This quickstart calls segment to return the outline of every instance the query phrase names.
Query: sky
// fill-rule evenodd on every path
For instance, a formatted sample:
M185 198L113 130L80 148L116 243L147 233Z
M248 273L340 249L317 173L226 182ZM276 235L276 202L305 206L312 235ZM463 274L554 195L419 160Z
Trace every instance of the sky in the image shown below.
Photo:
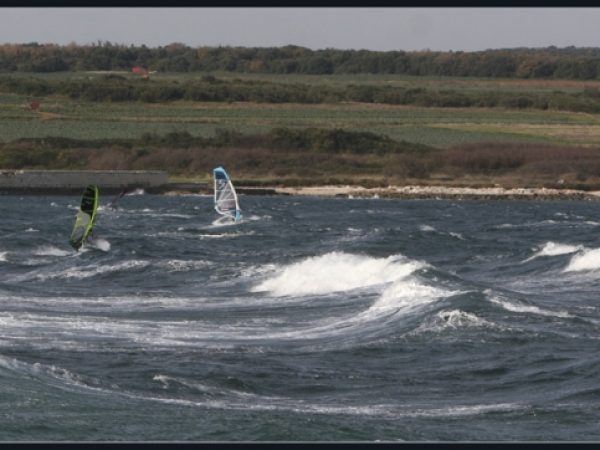
M521 8L437 7L354 7L228 7L224 8L210 7L127 7L123 8L105 7L28 7L24 8L0 7L0 43L51 43L63 45L74 43L82 45L108 41L114 44L162 46L177 42L193 47L207 46L277 47L287 45L297 45L315 50L328 48L377 50L381 51L400 50L474 51L500 48L557 46L600 47L600 8L538 7Z

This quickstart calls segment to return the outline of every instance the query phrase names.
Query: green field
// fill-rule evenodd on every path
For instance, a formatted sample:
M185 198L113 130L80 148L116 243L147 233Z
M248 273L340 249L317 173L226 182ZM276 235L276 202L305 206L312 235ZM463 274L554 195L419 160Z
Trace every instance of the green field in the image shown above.
M262 133L276 127L304 128L308 127L339 128L380 133L395 139L431 145L442 148L463 143L488 142L549 142L592 146L600 145L600 117L592 114L553 111L461 108L433 108L357 103L318 104L284 104L195 102L145 103L139 102L121 103L76 101L62 97L35 97L42 105L36 112L28 109L28 97L0 92L0 140L6 143L22 138L51 136L84 139L113 138L135 138L149 132L164 134L174 131L186 131L195 136L212 136L217 129L229 129L244 133Z
M150 75L152 79L182 82L199 79L205 76L211 76L228 81L238 79L248 81L252 80L285 84L291 84L298 83L312 85L324 85L338 87L357 85L389 86L410 88L449 89L460 91L490 91L523 92L553 92L557 91L571 93L581 92L586 88L600 88L600 80L525 79L472 77L444 77L383 74L346 74L324 75L292 74L270 74L215 71L211 72L190 72L180 73L158 72ZM89 72L20 73L16 72L9 74L15 77L32 77L51 80L80 79L92 79L114 74L130 79L140 79L139 75L124 71L93 71Z
M121 102L75 100L65 96L53 95L32 97L0 91L0 159L3 168L166 169L172 174L189 178L204 177L215 164L226 164L248 183L324 184L329 183L368 183L383 185L407 181L436 183L445 178L447 184L486 185L497 183L509 186L550 185L558 183L600 185L600 118L600 114L556 110L491 108L449 108L353 102L307 103L208 102L178 101L155 103L137 101ZM575 93L600 87L600 81L586 82L571 80L533 80L420 77L373 75L339 75L331 76L223 73L212 74L222 80L238 79L282 83L327 84L334 86L391 84L402 87L425 87L429 89L451 89L459 93L476 90L548 93L559 91ZM323 145L336 137L316 137L311 151L292 146L281 148L268 143L274 129L299 130L302 136L308 135L311 128L331 131L342 130L352 133L369 132L394 139L436 148L412 153L376 153L374 140L366 140L360 151L345 149L322 151ZM221 131L232 131L261 144L256 146L245 144L216 147L212 144L183 147L172 140L156 141L174 132L187 132L193 137L209 138L222 135ZM16 74L23 77L38 77L59 82L71 78L106 79L106 73L75 72L46 74ZM48 146L41 141L18 143L19 138L75 138L83 142L69 148L62 140ZM165 82L182 82L208 74L164 74L150 75ZM138 141L124 146L110 139L129 139ZM153 134L154 142L139 140L144 134ZM31 110L30 100L40 101L40 109ZM135 78L135 74L116 72L120 77ZM108 140L102 144L84 144L94 140ZM360 142L356 133L351 142Z

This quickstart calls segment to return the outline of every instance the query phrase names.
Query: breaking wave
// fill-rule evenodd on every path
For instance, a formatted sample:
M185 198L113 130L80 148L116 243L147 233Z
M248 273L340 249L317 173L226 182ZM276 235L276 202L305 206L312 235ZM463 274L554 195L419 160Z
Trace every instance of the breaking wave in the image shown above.
M564 270L564 272L592 271L600 270L600 248L596 249L587 249L573 256L570 261L568 265Z
M307 258L299 262L282 267L277 267L273 276L251 289L252 292L267 291L274 296L315 295L325 294L375 286L396 281L403 279L420 268L425 267L424 263L409 260L401 255L380 258L336 252L332 252L324 255Z
M525 260L525 262L532 260L539 257L550 256L555 256L572 253L585 249L582 245L577 245L563 244L550 241L550 242L545 243L543 247L537 252L533 255Z

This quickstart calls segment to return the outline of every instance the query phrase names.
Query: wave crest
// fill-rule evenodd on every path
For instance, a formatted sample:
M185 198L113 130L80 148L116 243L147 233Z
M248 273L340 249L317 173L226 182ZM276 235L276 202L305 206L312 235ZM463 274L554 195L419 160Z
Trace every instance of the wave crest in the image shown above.
M532 260L539 257L550 256L556 256L565 254L574 253L582 250L585 248L581 245L577 245L563 244L550 241L545 243L543 247L537 252L533 255L524 261L525 262Z
M595 249L591 249L585 250L578 254L574 255L568 265L564 270L564 272L591 271L600 269L600 248Z
M280 268L276 268L276 274L251 289L252 292L268 291L275 296L316 295L362 288L366 288L403 279L415 271L425 266L424 263L409 260L400 255L392 256L385 258L377 258L361 255L356 255L339 252L332 252L319 256L309 257L299 262Z

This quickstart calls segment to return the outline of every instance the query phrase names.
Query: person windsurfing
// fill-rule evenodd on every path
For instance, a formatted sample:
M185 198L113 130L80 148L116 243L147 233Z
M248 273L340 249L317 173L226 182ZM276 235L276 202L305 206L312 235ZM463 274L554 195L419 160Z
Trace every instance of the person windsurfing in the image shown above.
M99 195L99 191L97 185L88 185L85 189L82 196L80 206L76 215L76 219L69 242L74 249L79 250L83 244L84 241L89 242L89 235L92 233L98 205Z

